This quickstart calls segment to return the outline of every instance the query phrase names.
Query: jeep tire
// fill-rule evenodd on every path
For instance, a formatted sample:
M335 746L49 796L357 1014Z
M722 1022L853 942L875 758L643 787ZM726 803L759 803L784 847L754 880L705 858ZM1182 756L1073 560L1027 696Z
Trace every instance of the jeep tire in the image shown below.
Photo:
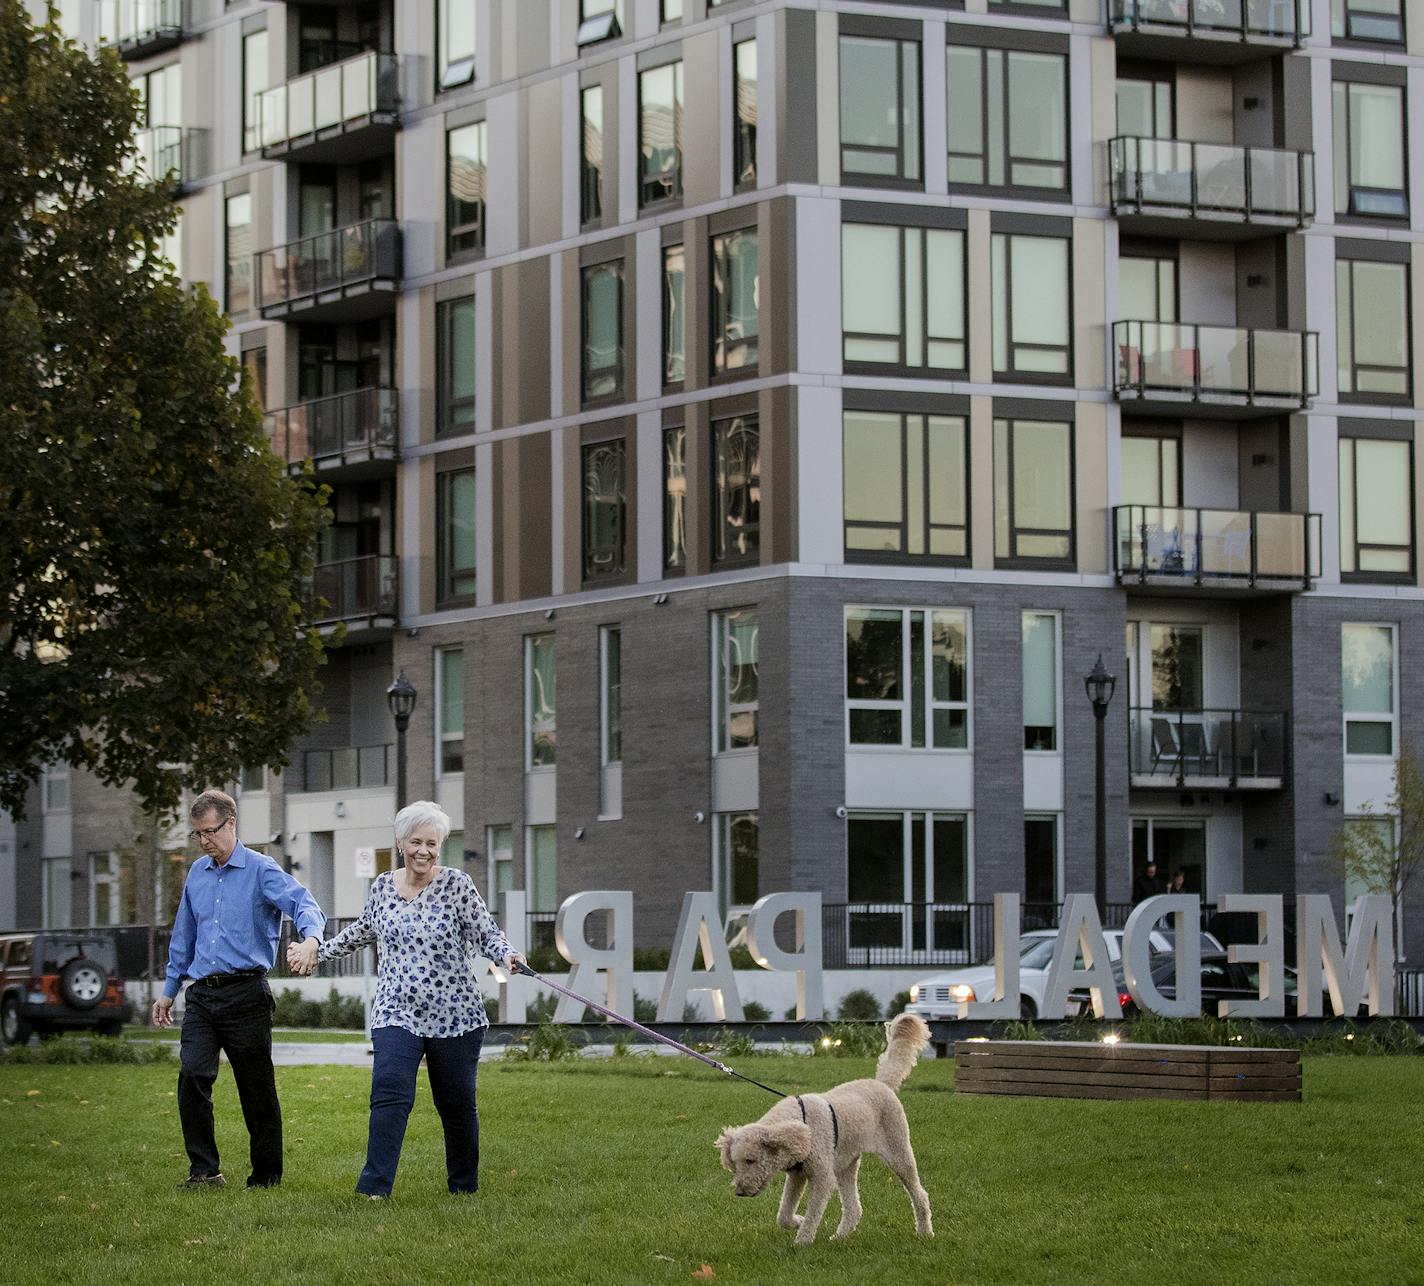
M90 958L81 956L65 965L59 976L59 991L64 1003L74 1010L87 1011L97 1007L103 998L107 985L107 974L104 966Z
M6 1046L25 1045L28 1041L32 1032L31 1024L21 1015L17 997L13 994L6 997L0 1007L0 1038Z

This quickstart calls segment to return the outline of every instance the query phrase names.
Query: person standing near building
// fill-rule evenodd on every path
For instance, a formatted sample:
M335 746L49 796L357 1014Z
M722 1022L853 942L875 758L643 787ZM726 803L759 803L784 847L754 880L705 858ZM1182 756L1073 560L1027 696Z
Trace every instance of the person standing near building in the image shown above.
M1144 868L1133 881L1132 900L1134 905L1166 891L1165 882L1159 875L1155 860L1149 857Z
M183 977L190 978L181 1033L178 1108L190 1169L185 1188L221 1187L224 1183L215 1137L212 1094L221 1050L229 1058L250 1140L251 1172L247 1187L274 1187L281 1182L283 1165L282 1124L271 1051L273 997L265 976L274 966L283 914L290 917L313 952L320 941L326 919L310 893L273 859L245 847L236 837L236 802L223 791L204 790L190 808L191 834L205 854L190 866L173 928L164 994L152 1004L152 1023L157 1027L171 1027L174 1000Z

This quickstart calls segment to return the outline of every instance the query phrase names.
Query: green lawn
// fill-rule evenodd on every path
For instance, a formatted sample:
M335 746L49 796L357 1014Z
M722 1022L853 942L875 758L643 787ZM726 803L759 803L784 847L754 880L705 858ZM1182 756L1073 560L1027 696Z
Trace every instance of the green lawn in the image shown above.
M303 1043L363 1043L367 1040L363 1033L357 1032L316 1028L278 1028L273 1031L273 1041ZM126 1038L178 1040L180 1035L180 1027L158 1029L151 1026L130 1025L124 1028L123 1034Z
M446 1195L438 1123L423 1080L393 1201L369 1204L351 1193L363 1154L369 1074L361 1068L278 1068L287 1125L287 1186L269 1193L244 1191L246 1141L229 1073L219 1077L219 1138L232 1186L217 1192L176 1192L185 1168L175 1104L175 1068L113 1066L0 1066L0 1197L5 1209L4 1281L17 1283L152 1282L689 1282L705 1263L721 1282L1032 1283L1424 1283L1424 1239L1419 1230L1419 1165L1424 1136L1424 1058L1314 1058L1305 1063L1306 1102L1293 1104L1106 1102L954 1098L949 1062L923 1062L902 1091L939 1237L917 1243L907 1199L882 1165L868 1160L861 1174L865 1219L849 1243L829 1242L839 1210L834 1199L816 1246L800 1251L774 1222L775 1196L736 1200L712 1146L719 1127L759 1116L771 1096L686 1060L639 1058L547 1065L492 1062L481 1066L482 1192L470 1199ZM868 1061L763 1056L738 1060L738 1068L771 1084L814 1091L871 1070Z

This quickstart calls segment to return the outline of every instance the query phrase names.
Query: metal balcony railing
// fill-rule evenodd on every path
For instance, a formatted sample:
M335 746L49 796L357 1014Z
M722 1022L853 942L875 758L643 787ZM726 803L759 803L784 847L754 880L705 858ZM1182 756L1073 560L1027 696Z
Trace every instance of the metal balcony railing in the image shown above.
M370 622L383 618L395 621L398 609L398 559L393 555L372 555L346 560L320 564L315 567L311 583L313 597L318 601L315 620L319 624Z
M265 91L258 99L258 141L263 150L284 150L292 141L341 132L369 124L375 117L393 117L399 108L397 55L368 50L341 61L298 76L284 84Z
M99 41L115 46L121 55L127 57L156 52L179 43L183 37L187 9L186 0L100 0L97 10Z
M396 282L400 276L400 227L393 219L375 219L307 237L257 254L258 308L270 308L331 294L340 295L351 290L365 288L378 281Z
M1187 786L1234 788L1278 788L1283 785L1287 767L1286 715L1281 712L1244 711L1237 709L1164 709L1129 707L1129 766L1133 785Z
M1109 141L1112 181L1111 196L1114 213L1170 212L1194 216L1289 219L1302 226L1314 216L1314 154L1307 152L1120 136Z
M1253 329L1171 322L1119 321L1113 324L1113 348L1115 356L1114 392L1118 397L1143 398L1165 395L1184 401L1254 402L1259 399L1303 406L1318 392L1318 338L1315 332Z
M386 387L368 387L301 403L267 413L263 419L275 454L292 465L310 457L317 466L382 458L395 458L397 444L398 390Z
M1249 587L1265 582L1277 589L1282 581L1306 590L1321 573L1321 514L1190 509L1132 505L1114 508L1114 569L1120 581L1187 583L1227 582Z
M305 750L301 757L302 781L289 785L290 790L308 793L382 787L390 784L391 744L377 744L368 746Z
M1311 31L1310 0L1109 0L1109 26L1114 30L1164 29L1169 32L1189 36L1201 34L1239 37L1243 42L1258 39L1290 42L1298 45Z

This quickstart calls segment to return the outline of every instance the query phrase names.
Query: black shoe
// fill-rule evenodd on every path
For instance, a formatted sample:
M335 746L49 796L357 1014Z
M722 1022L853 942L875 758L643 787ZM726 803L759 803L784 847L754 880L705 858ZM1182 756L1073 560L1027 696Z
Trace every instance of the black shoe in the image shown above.
M280 1176L272 1177L261 1177L254 1175L247 1178L246 1185L247 1189L272 1188L280 1186L282 1180Z
M221 1188L225 1186L225 1181L221 1172L209 1175L192 1175L187 1179L179 1183L178 1187L183 1190L192 1190L208 1188Z

